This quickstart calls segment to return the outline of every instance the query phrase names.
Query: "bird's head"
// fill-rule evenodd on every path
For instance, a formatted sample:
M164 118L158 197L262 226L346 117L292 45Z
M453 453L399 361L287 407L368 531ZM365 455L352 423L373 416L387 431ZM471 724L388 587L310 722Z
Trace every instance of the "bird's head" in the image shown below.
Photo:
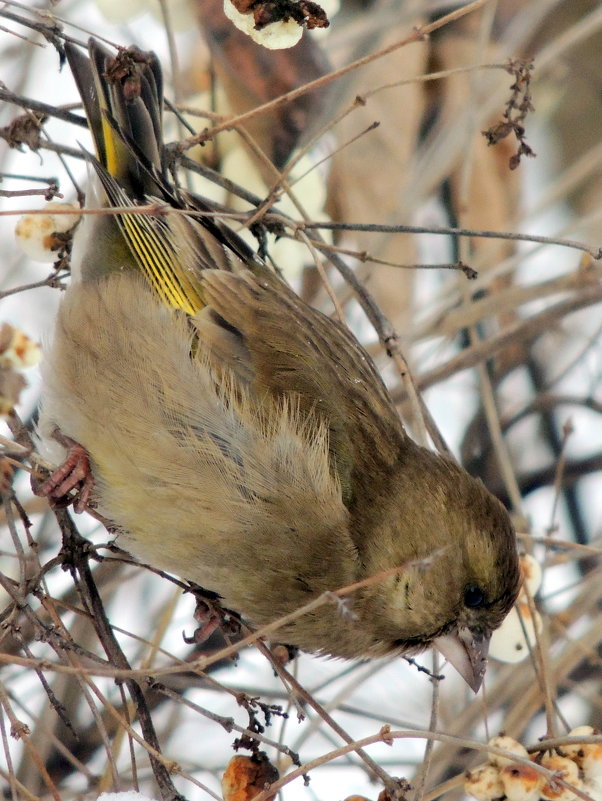
M520 574L515 534L508 514L502 505L484 486L452 461L415 446L409 462L403 463L391 502L399 508L395 514L391 507L383 511L382 520L394 522L372 540L377 546L365 551L366 568L371 575L394 565L400 565L400 571L369 589L371 614L378 617L378 636L390 645L387 650L415 654L431 646L435 646L455 668L475 692L480 688L485 670L489 641L492 633L502 622L516 600L520 584Z

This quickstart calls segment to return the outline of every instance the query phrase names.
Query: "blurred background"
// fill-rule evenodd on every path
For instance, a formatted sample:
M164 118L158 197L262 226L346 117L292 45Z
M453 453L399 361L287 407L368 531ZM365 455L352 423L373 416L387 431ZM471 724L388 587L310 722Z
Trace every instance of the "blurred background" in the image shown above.
M284 777L297 764L324 761L280 790L286 800L379 796L387 775L411 780L408 799L464 798L464 771L487 760L484 743L501 729L529 747L543 737L561 737L578 725L601 726L602 333L602 144L602 7L593 0L490 0L455 15L465 4L417 0L333 0L322 4L331 25L305 33L296 47L270 51L236 29L224 15L222 0L59 0L55 2L0 2L1 323L0 377L3 424L0 556L0 656L2 660L0 782L7 798L95 798L101 790L139 787L153 797L222 798L221 777L233 754L265 753ZM70 270L65 249L35 256L14 229L24 213L58 201L78 204L87 183L80 147L92 148L74 84L60 57L62 36L83 42L91 35L157 52L166 76L166 142L183 141L206 129L203 144L186 148L176 166L181 183L230 210L229 223L257 248L259 239L274 264L309 303L344 319L375 359L411 434L438 447L446 446L510 508L532 572L542 571L523 600L523 617L498 637L482 694L475 699L459 678L425 654L419 664L446 677L440 682L402 660L346 664L301 654L281 670L256 646L222 657L223 634L197 646L183 639L194 631L193 596L106 548L112 536L91 517L54 513L30 492L28 475L7 458L30 463L12 439L27 447L39 397L39 365L20 370L39 353L32 343L21 363L10 355L16 329L44 348ZM73 524L94 546L88 567L61 568L61 539ZM378 734L384 724L408 736L366 748L373 763L356 750L333 755L344 743ZM96 602L104 605L112 636L95 619Z

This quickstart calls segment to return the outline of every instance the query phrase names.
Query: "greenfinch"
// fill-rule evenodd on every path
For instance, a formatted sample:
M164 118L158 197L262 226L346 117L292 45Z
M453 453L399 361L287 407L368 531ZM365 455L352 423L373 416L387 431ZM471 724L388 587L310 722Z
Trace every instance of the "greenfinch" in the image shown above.
M219 594L224 605L258 626L291 613L322 593L375 577L351 593L351 616L326 603L280 628L279 640L311 652L349 659L414 654L435 645L476 692L482 681L490 635L512 607L520 585L515 535L506 510L484 487L450 459L418 446L408 435L370 357L345 327L307 305L226 226L205 215L203 202L168 181L161 127L163 97L161 68L155 55L132 47L114 56L91 38L88 57L70 44L66 53L85 108L97 155L87 155L90 175L86 206L99 212L85 215L74 237L71 282L60 305L53 341L45 360L40 433L46 444L59 448L64 463L38 490L55 499L76 487L112 524L120 545L138 558Z

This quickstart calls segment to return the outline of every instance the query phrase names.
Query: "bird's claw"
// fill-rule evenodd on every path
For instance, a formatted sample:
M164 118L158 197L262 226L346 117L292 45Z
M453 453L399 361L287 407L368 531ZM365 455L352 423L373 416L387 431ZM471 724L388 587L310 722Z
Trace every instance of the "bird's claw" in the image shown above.
M68 505L73 498L67 497L71 491L76 490L77 494L74 500L74 510L78 513L82 512L89 504L94 485L94 478L91 471L89 455L84 447L64 435L57 432L54 437L68 448L67 458L51 475L46 481L34 488L35 495L51 498L55 503Z
M226 639L240 634L240 624L238 619L225 610L217 603L197 596L194 618L198 625L191 637L184 635L184 639L187 644L203 645L215 631L220 629Z

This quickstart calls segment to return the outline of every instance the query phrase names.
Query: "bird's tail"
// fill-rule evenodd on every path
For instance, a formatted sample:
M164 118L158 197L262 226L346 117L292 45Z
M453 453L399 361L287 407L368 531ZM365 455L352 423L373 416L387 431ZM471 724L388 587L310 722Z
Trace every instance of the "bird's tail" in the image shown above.
M143 202L148 196L157 195L159 184L164 182L162 126L163 83L160 65L155 54L130 47L119 52L116 56L91 37L88 43L89 58L78 47L69 43L65 45L66 56L82 100L94 142L98 162L131 198Z
M164 305L194 315L204 306L200 276L203 269L212 268L233 269L233 262L247 263L244 248L234 249L231 242L239 238L210 219L199 219L198 211L206 213L209 207L189 202L166 178L162 136L162 72L156 55L131 46L114 55L91 37L87 56L77 46L66 44L67 58L83 102L97 155L86 154L91 170L87 208L114 208L116 213L87 216L74 241L73 254L74 270L85 279L94 280L109 273L126 269L139 269Z

